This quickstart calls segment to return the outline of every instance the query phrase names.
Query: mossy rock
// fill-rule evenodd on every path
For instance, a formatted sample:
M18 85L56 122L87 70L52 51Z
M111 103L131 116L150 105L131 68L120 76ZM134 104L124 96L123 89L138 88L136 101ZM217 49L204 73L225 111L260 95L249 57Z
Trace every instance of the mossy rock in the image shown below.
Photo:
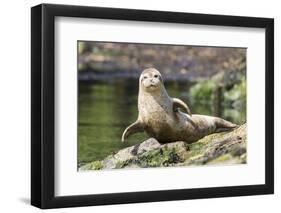
M103 169L103 165L101 161L95 161L84 165L79 168L79 170L99 170Z
M133 168L169 167L178 166L205 165L217 165L221 164L225 165L230 164L239 164L246 163L247 157L246 147L247 137L247 131L246 124L244 124L232 131L228 132L212 134L201 139L194 143L190 144L181 141L165 144L160 144L156 139L151 138L137 145L125 148L114 154L107 157L101 161L94 161L83 166L78 170L93 170L110 169Z

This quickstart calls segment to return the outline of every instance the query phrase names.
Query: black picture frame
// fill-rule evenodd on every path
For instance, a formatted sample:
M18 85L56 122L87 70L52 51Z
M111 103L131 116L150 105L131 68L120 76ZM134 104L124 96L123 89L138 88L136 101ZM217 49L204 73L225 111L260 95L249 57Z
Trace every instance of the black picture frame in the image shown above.
M42 4L31 8L31 102L31 204L43 209L50 208L68 207L115 204L145 202L179 200L186 199L209 198L266 194L270 194L274 193L274 20L270 18L264 18L233 16L201 14L157 11L123 9L119 9L96 7L74 6L46 4ZM54 194L55 184L54 180L55 176L54 166L55 121L55 107L54 62L55 58L54 49L54 25L55 17L68 17L93 18L119 20L126 20L152 22L192 24L226 26L231 26L255 28L264 28L266 33L265 64L266 105L265 152L265 184L258 185L232 186L208 188L167 190L123 193L101 194L64 196L56 197Z

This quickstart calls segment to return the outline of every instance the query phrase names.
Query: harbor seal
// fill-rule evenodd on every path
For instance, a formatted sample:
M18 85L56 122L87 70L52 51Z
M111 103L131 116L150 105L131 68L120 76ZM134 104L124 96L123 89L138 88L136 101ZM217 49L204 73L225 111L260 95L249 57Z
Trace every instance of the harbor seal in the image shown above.
M188 143L194 142L210 134L230 130L236 127L237 125L225 120L221 118L204 115L191 114L189 107L184 102L179 99L170 97L167 92L164 86L161 74L159 71L154 68L148 68L143 71L140 76L139 81L138 108L138 117L136 121L125 129L122 136L122 142L131 135L135 133L144 131L151 137L153 137L161 143L166 143L178 141L184 141Z

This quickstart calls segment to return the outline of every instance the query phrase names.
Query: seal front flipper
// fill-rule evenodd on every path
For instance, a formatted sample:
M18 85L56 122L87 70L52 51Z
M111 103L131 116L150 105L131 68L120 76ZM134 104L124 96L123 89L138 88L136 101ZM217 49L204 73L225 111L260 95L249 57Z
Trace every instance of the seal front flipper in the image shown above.
M121 141L124 142L124 140L130 136L132 134L134 134L138 132L142 132L143 131L143 127L141 123L138 120L126 128L122 135L122 137Z
M173 104L173 111L177 111L178 107L179 108L185 113L190 114L188 115L192 116L191 112L188 106L184 102L177 98L172 98Z

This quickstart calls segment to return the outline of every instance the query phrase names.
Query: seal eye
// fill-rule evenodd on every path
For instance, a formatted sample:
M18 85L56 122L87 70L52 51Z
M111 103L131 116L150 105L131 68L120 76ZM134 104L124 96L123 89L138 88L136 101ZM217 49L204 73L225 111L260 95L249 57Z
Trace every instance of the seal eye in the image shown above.
M158 78L160 76L156 74L155 73L154 78Z
M147 76L143 76L143 79L147 79Z

